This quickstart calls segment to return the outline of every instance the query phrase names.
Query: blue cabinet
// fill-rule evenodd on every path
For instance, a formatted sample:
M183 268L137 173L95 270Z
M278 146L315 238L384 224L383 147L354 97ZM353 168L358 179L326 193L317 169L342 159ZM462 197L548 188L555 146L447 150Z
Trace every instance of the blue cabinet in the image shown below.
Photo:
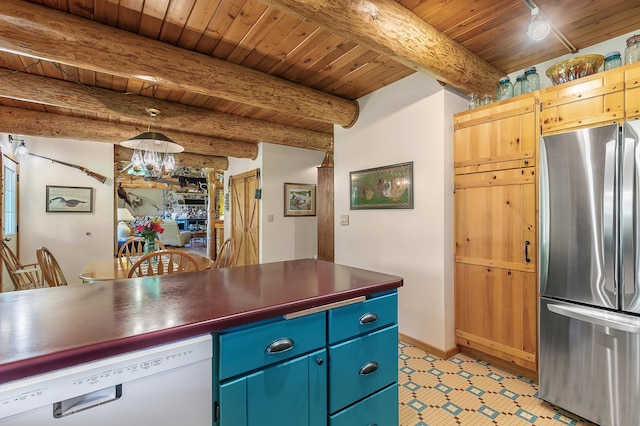
M219 426L317 426L392 425L398 422L397 357L397 292L375 295L356 303L291 319L279 318L223 331L214 335L214 425Z

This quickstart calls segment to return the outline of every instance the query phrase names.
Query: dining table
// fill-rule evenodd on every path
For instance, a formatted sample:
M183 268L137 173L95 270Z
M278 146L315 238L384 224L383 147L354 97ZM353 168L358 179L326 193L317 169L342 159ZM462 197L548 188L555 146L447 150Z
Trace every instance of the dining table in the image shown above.
M136 259L124 256L99 260L90 263L84 266L79 276L84 282L107 281L111 280L126 279L131 268ZM197 262L199 270L204 270L212 268L214 264L213 260L201 255L189 253Z

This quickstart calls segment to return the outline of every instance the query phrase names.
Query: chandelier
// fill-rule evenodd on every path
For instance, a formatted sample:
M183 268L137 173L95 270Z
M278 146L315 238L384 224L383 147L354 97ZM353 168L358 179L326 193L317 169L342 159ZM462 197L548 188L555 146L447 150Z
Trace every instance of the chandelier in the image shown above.
M175 162L174 153L184 152L184 147L176 143L168 137L158 131L152 131L151 127L154 122L158 129L158 116L161 111L153 107L144 109L150 116L150 120L147 132L142 133L134 137L120 143L121 146L133 149L131 161L132 167L135 174L153 178L160 178L165 174L171 174L175 168Z

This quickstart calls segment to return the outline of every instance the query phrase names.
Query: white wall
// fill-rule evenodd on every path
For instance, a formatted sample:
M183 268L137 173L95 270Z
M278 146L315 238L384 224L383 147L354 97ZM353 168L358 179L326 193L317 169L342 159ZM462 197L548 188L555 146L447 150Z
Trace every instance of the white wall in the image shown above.
M262 221L261 226L262 232L261 239L263 243L262 256L262 263L305 258L311 258L317 255L317 221L315 216L303 217L284 217L284 183L317 184L317 168L322 162L325 156L324 152L272 144L263 144L263 184ZM273 216L273 221L269 223L269 216Z
M225 174L225 195L228 191L228 180L229 176L260 168L261 176L262 198L260 202L260 263L265 263L313 257L317 255L317 217L284 217L284 182L294 183L317 184L317 168L324 158L324 152L272 144L260 144L257 160L235 159L229 158L229 167ZM225 237L231 236L231 205L229 211L225 211ZM269 220L272 215L273 221Z
M31 156L20 162L20 214L19 218L20 250L19 256L22 263L36 262L35 252L38 247L45 246L52 252L60 264L68 283L80 283L79 275L83 266L95 260L113 257L115 224L114 218L113 145L106 143L25 137L23 137L30 152L81 166L108 177L104 184L88 176L80 170L37 157ZM94 213L46 213L46 185L86 187L94 188Z
M466 108L465 99L446 90L433 78L420 74L414 74L359 100L361 116L350 130L335 126L335 259L337 263L403 276L404 285L399 291L399 322L400 332L442 350L454 348L453 299L453 263L452 114ZM349 171L407 162L413 160L414 188L414 208L410 210L364 210L350 211L349 206ZM349 215L349 226L340 226L340 215Z

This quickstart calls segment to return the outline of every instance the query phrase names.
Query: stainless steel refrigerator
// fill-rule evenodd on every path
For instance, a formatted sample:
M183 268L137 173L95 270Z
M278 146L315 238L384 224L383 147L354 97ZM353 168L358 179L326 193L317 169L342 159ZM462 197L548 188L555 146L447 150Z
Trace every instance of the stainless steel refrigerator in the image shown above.
M615 124L542 137L540 143L540 234L539 273L540 294L539 315L539 394L541 398L598 424L620 426L640 424L640 292L637 288L639 281L640 184L640 120L620 125Z

